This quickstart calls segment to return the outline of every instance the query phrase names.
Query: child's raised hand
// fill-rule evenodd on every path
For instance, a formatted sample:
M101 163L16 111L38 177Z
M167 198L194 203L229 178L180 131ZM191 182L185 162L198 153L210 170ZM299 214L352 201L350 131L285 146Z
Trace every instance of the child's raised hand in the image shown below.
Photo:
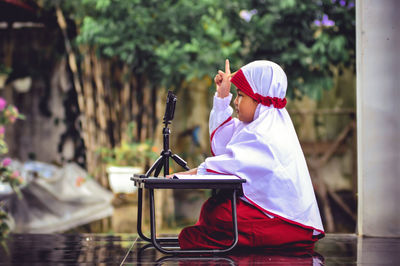
M229 60L227 59L226 58L225 65L225 72L219 70L217 75L215 76L214 80L216 84L217 90L217 96L221 98L224 98L228 96L230 91L231 81L230 83L231 76Z

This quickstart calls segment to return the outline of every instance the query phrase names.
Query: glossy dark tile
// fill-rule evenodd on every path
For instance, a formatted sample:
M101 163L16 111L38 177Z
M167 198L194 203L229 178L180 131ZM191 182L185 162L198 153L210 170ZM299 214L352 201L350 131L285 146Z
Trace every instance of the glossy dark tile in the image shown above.
M225 256L174 257L163 254L148 245L145 241L138 239L136 235L63 234L15 234L10 236L7 242L8 251L0 247L0 265L121 265L121 262L125 265L188 265L192 266L201 265L357 265L398 265L400 258L400 239L394 238L361 238L354 235L340 235L332 234L328 235L317 243L314 254L301 256L288 253L282 254L270 254L252 249L239 249Z

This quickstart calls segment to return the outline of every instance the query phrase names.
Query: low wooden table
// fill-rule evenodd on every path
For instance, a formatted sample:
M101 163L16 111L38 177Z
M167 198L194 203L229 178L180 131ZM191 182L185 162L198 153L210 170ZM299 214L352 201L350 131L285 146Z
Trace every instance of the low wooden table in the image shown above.
M237 193L241 191L242 185L247 180L241 179L205 179L201 178L197 179L169 179L162 177L145 177L145 175L135 175L131 179L136 187L138 187L138 202L137 227L138 235L144 240L152 243L155 248L161 252L168 254L178 255L179 254L210 254L225 253L231 251L236 245L238 241L238 234L236 208ZM156 235L155 209L154 204L154 189L214 189L212 190L220 189L229 190L233 193L231 198L232 206L233 239L233 241L229 247L222 249L197 249L183 250L179 248L178 237L168 238L157 238ZM149 193L150 213L150 238L145 236L142 231L142 199L143 189L148 189Z

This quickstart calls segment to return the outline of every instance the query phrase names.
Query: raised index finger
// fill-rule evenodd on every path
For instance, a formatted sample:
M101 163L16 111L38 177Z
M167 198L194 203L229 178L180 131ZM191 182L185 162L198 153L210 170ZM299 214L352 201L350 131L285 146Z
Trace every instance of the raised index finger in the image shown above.
M231 71L230 73L230 66L229 59L226 59L225 64L225 74L230 75Z

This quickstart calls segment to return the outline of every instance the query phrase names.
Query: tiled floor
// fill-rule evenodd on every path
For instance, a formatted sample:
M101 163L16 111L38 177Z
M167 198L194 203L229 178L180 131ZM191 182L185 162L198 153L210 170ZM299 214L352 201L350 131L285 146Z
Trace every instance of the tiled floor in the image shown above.
M173 257L165 255L152 248L142 249L147 243L137 239L137 235L93 235L89 234L71 235L50 234L42 235L12 235L8 240L8 250L0 249L0 265L99 265L158 265L188 265L192 266L199 265L353 265L357 264L364 265L400 265L400 238L361 238L354 235L341 235L331 234L319 241L315 249L316 254L312 256L304 256L300 257L291 255L266 254L249 250L240 250L228 255L215 257Z

